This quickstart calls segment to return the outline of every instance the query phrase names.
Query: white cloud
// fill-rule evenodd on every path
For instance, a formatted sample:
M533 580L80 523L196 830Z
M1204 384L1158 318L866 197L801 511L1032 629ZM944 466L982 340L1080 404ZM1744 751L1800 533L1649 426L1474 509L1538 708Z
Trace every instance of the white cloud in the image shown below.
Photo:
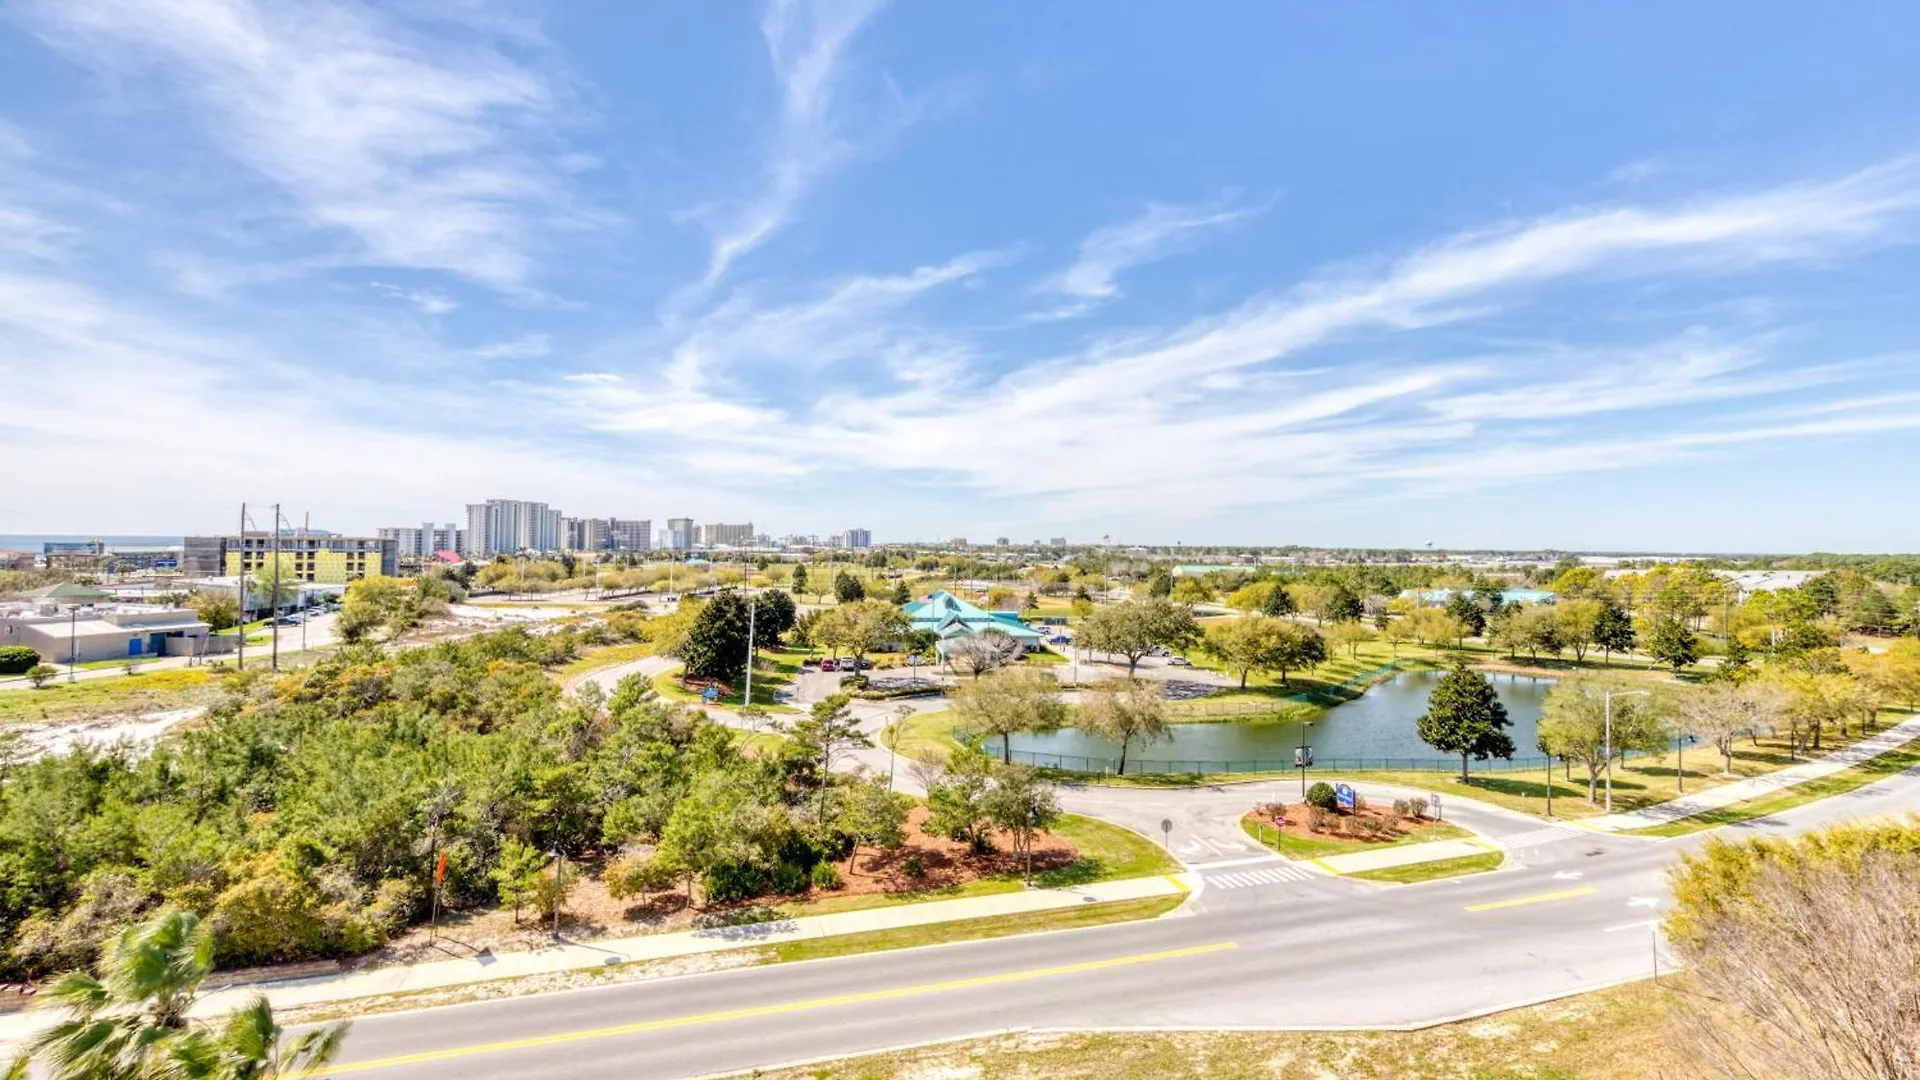
M534 333L484 346L474 350L474 355L486 359L530 359L548 355L551 351L550 336L543 333Z
M405 287L379 282L370 282L371 287L386 294L411 304L424 314L431 315L447 314L457 309L459 305L444 293L434 289Z
M1077 262L1042 283L1041 289L1091 302L1109 300L1120 294L1117 278L1125 270L1172 255L1196 241L1199 234L1243 222L1265 211L1265 206L1234 208L1223 202L1188 206L1153 203L1142 213L1130 220L1096 229L1082 241ZM1061 312L1077 313L1092 307L1090 303L1056 310L1054 318Z
M353 262L452 272L500 289L521 290L530 271L528 218L560 199L551 171L517 144L548 130L561 104L550 81L469 28L443 23L428 29L404 27L376 6L318 0L270 3L247 0L45 0L32 6L30 23L81 60L118 72L153 73L157 89L187 88L219 147L284 190L311 226L352 236L357 243Z
M743 207L720 216L715 225L706 273L693 294L705 293L724 278L733 263L785 228L811 184L852 152L853 145L839 127L835 101L843 80L842 56L854 37L884 5L884 0L771 0L760 24L780 93L780 108L771 142L762 190Z
M1615 185L1630 185L1649 179L1665 170L1662 163L1653 159L1640 159L1622 165L1610 171L1605 178L1605 183Z
M1066 355L994 361L975 336L941 337L870 297L908 295L940 273L844 282L811 304L765 307L740 297L688 332L665 371L666 395L633 389L561 399L561 408L597 430L680 431L688 454L724 442L728 450L826 471L876 470L1045 507L1050 516L1124 514L1147 504L1197 514L1458 474L1484 451L1496 460L1485 476L1540 476L1673 458L1736 445L1740 437L1706 430L1724 408L1662 413L1661 438L1623 440L1613 450L1587 436L1582 419L1611 412L1630 422L1675 404L1734 403L1824 390L1886 369L1865 364L1793 363L1776 355L1767 336L1726 341L1703 329L1640 345L1558 345L1444 361L1402 357L1430 328L1502 316L1546 284L1727 275L1791 262L1825 265L1862 249L1907 241L1920 187L1915 161L1902 160L1830 181L1710 198L1668 207L1618 206L1579 209L1458 234L1363 270L1347 267L1170 330L1100 340ZM875 356L900 337L906 322L911 344L951 345L959 360L936 365L932 386L908 377L913 365L813 391L788 379L731 385L715 378L746 357L772 369L806 370L820 358ZM1819 438L1883 422L1850 417L1846 424L1748 423L1782 438ZM1376 359L1300 363L1312 351L1336 342L1371 346ZM1110 273L1081 277L1083 295L1116 288ZM702 422L671 425L682 411Z

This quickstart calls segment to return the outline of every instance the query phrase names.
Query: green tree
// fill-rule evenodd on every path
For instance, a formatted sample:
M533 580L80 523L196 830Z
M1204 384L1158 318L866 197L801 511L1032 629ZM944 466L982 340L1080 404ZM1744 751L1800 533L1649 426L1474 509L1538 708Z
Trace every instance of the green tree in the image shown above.
M860 845L889 850L899 849L906 841L905 824L914 801L911 797L893 792L882 779L865 779L850 786L842 805L838 828L851 840L847 870L853 872Z
M1469 636L1478 636L1486 631L1486 613L1474 597L1464 590L1456 590L1449 597L1442 609L1447 614L1460 621L1466 628Z
M197 617L214 631L225 630L238 624L240 612L237 597L224 592L211 590L193 594L190 604Z
M43 688L54 677L58 674L58 669L50 664L38 663L28 669L24 674L35 689Z
M974 852L991 851L991 823L986 810L986 800L992 789L992 761L975 747L966 746L950 755L943 773L928 789L926 828L955 841L967 843Z
M1318 632L1290 621L1260 616L1246 616L1232 621L1208 625L1201 644L1203 651L1240 675L1240 686L1246 687L1248 673L1253 670L1278 672L1285 687L1291 670L1315 666L1327 658L1326 641Z
M1334 583L1318 612L1325 622L1335 623L1359 620L1364 613L1364 605L1362 597L1345 581Z
M1597 600L1581 598L1559 602L1551 607L1556 626L1557 636L1562 644L1573 651L1576 662L1584 661L1585 650L1595 645L1604 606Z
M323 1069L338 1052L348 1025L330 1025L287 1041L264 998L256 998L215 1026L190 1025L187 1013L212 966L213 938L194 913L172 908L139 925L126 928L103 951L98 976L75 970L62 976L42 991L40 1006L64 1009L65 1018L30 1038L7 1075L24 1079L30 1062L39 1062L41 1075L57 1080L268 1080L311 1076Z
M1292 615L1295 611L1294 599L1281 582L1271 582L1271 588L1267 591L1260 609L1263 614L1276 618Z
M1493 756L1511 761L1515 745L1504 729L1511 726L1506 710L1486 676L1461 663L1454 666L1437 684L1416 724L1417 733L1424 742L1443 753L1459 755L1461 763L1461 782L1468 782L1468 757L1483 761Z
M791 581L792 590L796 593L807 596L809 575L805 564L796 564L794 570Z
M1091 650L1125 657L1128 664L1128 677L1132 677L1140 660L1156 648L1181 648L1193 643L1199 636L1199 627L1188 610L1170 601L1169 600L1129 601L1097 609L1081 623L1078 645Z
M834 591L837 600L843 604L864 600L866 596L865 586L859 578L847 571L842 570L834 577Z
M1059 683L1050 673L1038 668L1017 667L998 671L984 678L975 678L954 687L950 695L951 708L969 734L984 737L996 737L1000 740L1003 762L1010 762L1010 736L1016 732L1056 730L1067 722L1067 709L1061 698Z
M1653 751L1666 747L1668 733L1660 718L1660 710L1643 698L1616 698L1612 706L1611 745L1607 741L1606 696L1609 686L1583 680L1562 680L1549 691L1538 727L1539 741L1548 754L1563 757L1588 769L1588 803L1593 805L1600 775L1609 765L1613 756L1624 750Z
M731 589L723 589L699 609L677 654L684 664L687 679L716 681L737 686L744 678L749 647L747 602Z
M836 650L844 650L859 663L868 655L905 641L912 625L901 608L887 602L876 600L856 600L821 613L814 623L811 636L815 642Z
M1609 597L1598 600L1601 606L1593 624L1592 643L1603 650L1603 660L1609 664L1612 652L1630 652L1635 642L1635 633L1632 620L1623 607L1616 601Z
M502 843L489 875L495 884L501 901L512 905L514 925L518 925L523 904L536 895L542 870L546 863L546 856L536 848L514 837L508 837Z
M895 583L889 601L898 606L903 606L912 602L912 594L907 584L903 579Z
M1648 634L1647 653L1655 659L1671 666L1676 673L1682 668L1698 660L1698 638L1682 618L1671 614L1661 614L1654 618Z
M794 629L797 619L797 608L790 594L783 590L770 589L757 594L753 599L753 630L756 646L760 648L779 648L781 637Z
M1135 742L1153 742L1169 738L1165 694L1159 686L1129 678L1102 681L1082 693L1078 725L1082 729L1104 737L1115 743L1120 751L1116 773L1124 775L1130 749Z
M1182 604L1190 608L1197 604L1210 601L1213 597L1212 592L1201 579L1192 577L1180 577L1169 591L1168 599L1175 603Z
M1062 814L1055 788L1043 778L1037 769L1025 766L1010 766L998 770L992 790L984 798L983 809L988 821L1011 839L1015 857L1030 857L1037 834L1051 830Z
M871 739L861 731L850 707L850 698L844 694L835 694L814 704L807 716L791 724L787 731L795 754L816 764L818 771L819 810L824 817L826 791L831 786L834 764L854 749L873 747Z

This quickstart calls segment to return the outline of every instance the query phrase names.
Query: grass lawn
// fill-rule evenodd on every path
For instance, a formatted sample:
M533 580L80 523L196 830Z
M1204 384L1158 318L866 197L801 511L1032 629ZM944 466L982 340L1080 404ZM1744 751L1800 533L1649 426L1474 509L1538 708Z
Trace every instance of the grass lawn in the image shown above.
M1762 736L1757 743L1739 740L1734 751L1732 776L1721 776L1721 757L1709 746L1692 746L1679 755L1634 758L1614 769L1614 810L1628 811L1678 798L1676 761L1684 758L1686 794L1695 794L1734 780L1770 773L1794 763L1785 740ZM1342 779L1372 781L1460 795L1531 814L1544 815L1548 779L1542 770L1474 773L1470 785L1462 786L1455 775L1407 771L1357 771L1340 774ZM1553 810L1555 818L1584 818L1604 814L1604 775L1593 806L1588 804L1585 771L1576 766L1570 781L1563 766L1552 773ZM1851 728L1845 741L1828 732L1820 754L1837 750L1868 734ZM1879 726L1908 714L1885 713Z
M1011 1033L755 1073L759 1080L930 1080L944 1078L1047 1080L1108 1080L1149 1076L1161 1080L1429 1080L1655 1080L1702 1075L1699 1043L1676 1036L1667 1018L1676 997L1671 980L1631 984L1469 1021L1408 1032L1127 1031L1123 1032ZM1273 1023L1286 1023L1283 1001L1277 1004Z
M800 669L800 662L809 654L800 650L762 649L758 655L759 662L752 675L753 702L770 713L796 713L801 710L775 701L775 692L789 684ZM656 691L665 699L698 704L701 699L698 693L682 687L678 679L680 668L675 668L656 677L654 681ZM717 699L721 706L737 708L742 705L743 686Z
M637 642L594 648L552 672L563 684L595 672L653 655L653 645L648 642Z
M1633 835L1672 837L1779 813L1817 800L1850 792L1884 778L1920 765L1920 739L1916 739L1859 764L1824 777L1816 778L1764 797L1734 804L1662 825L1628 831Z
M1308 837L1277 831L1271 827L1260 828L1254 820L1243 818L1241 825L1243 832L1266 847L1290 858L1303 859L1381 849L1404 845L1438 840L1467 838L1473 835L1466 830L1443 822L1426 822L1390 841L1366 841L1352 838L1319 835Z
M1133 831L1096 819L1064 813L1052 832L1070 839L1080 853L1080 859L1070 865L1035 876L1036 883L1044 887L1078 885L1101 881L1180 872L1182 866L1155 842Z
M0 723L77 719L117 713L133 714L192 705L208 697L214 685L215 668L197 667L169 669L133 675L86 679L69 684L63 681L51 682L39 690L29 688L0 690Z
M248 642L254 641L252 634L269 628L272 622L271 618L262 618L244 624L244 628L249 635ZM239 632L240 627L230 627L226 629L214 631L215 635L234 636Z
M1490 871L1499 868L1504 858L1503 852L1488 853L1352 873L1344 876L1355 879L1381 883L1409 884Z
M894 739L894 752L903 757L910 757L920 750L932 750L942 754L949 754L960 746L951 734L957 722L956 714L948 710L916 713L899 724Z
M809 960L962 941L988 939L1031 933L1078 928L1157 917L1179 906L1185 899L1184 895L1070 906L1065 908L821 938L782 942L769 946L775 962Z

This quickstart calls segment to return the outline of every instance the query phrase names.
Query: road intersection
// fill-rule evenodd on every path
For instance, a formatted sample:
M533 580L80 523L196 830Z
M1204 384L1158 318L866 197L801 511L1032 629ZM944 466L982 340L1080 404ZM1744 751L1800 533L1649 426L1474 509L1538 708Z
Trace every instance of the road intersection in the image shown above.
M1663 841L1596 834L1464 802L1447 816L1510 851L1503 870L1413 886L1382 887L1314 872L1264 852L1227 824L1282 788L1273 783L1197 790L1077 789L1066 795L1070 807L1154 833L1162 817L1176 821L1169 846L1189 859L1195 895L1176 915L1139 923L801 963L367 1018L358 1022L337 1071L401 1078L459 1072L465 1080L536 1076L691 1077L1019 1028L1387 1028L1432 1024L1645 977L1671 964L1657 938L1668 864L1702 838ZM1732 836L1785 833L1848 818L1910 812L1920 800L1920 769L1842 795L1727 829Z

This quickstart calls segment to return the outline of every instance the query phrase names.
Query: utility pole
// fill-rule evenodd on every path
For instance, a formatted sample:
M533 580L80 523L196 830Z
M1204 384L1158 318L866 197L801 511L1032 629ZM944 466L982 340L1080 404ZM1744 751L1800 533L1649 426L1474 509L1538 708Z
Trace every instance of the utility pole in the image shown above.
M747 598L749 610L749 637L747 651L745 686L742 702L742 710L750 709L753 703L751 698L753 667L755 655L755 619L757 604L750 593Z
M560 923L561 911L564 904L564 852L556 841L551 853L555 859L555 886L552 937L554 941L560 941Z
M278 646L281 586L280 549L281 527L281 515L280 504L276 503L273 507L273 534L271 552L273 567L271 578L271 594L270 598L272 623L271 654L270 666L273 671L278 671Z
M69 646L69 676L68 680L70 684L76 681L77 663L78 665L76 631L78 604L69 604L70 623Z
M247 634L246 627L248 614L245 563L246 527L247 521L246 504L242 502L237 540L241 551L236 557L236 572L238 576L239 607L237 632L238 640L237 668L244 671L244 646Z

